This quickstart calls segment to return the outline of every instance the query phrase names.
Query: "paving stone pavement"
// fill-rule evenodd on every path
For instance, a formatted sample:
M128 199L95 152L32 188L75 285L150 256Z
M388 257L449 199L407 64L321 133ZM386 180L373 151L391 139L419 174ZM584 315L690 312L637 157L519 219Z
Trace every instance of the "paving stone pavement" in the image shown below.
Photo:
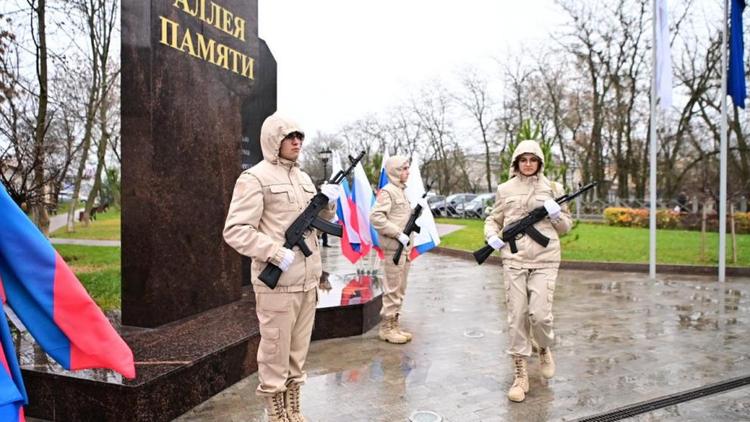
M560 271L554 308L556 331L555 356L558 374L548 382L541 378L537 356L530 360L530 392L523 403L510 403L505 396L512 380L511 360L504 352L507 346L503 284L499 267L426 253L413 263L402 319L404 326L414 333L414 340L406 345L390 345L377 339L377 327L362 336L313 342L306 367L309 378L302 390L302 407L310 422L366 421L391 422L407 421L415 410L429 410L440 414L445 422L571 420L736 377L750 375L750 342L746 339L750 326L750 278L734 278L721 285L711 277L658 275L656 282L639 273ZM750 421L750 388L746 387L665 408L631 419L645 421L671 421L698 420ZM180 417L177 421L264 421L261 401L254 395L258 375L251 375ZM353 270L334 248L324 250L325 267L332 272Z

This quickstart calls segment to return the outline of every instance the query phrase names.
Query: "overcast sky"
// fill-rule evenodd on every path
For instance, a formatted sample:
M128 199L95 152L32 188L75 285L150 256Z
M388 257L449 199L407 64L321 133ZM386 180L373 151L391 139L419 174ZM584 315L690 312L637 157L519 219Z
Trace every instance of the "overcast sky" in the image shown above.
M532 50L543 42L549 42L549 32L562 21L562 14L552 0L501 1L496 0L382 0L365 2L348 0L259 0L259 34L268 44L278 63L278 108L300 122L309 134L335 131L345 124L368 114L385 111L433 80L450 81L464 68L475 67L488 72L499 69L497 61L502 61L509 51L517 51L522 47Z

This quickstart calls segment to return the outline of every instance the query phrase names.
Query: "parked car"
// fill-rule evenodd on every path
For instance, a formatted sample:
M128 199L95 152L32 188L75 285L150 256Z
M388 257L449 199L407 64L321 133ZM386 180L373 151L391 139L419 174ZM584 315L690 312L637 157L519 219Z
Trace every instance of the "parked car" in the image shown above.
M463 208L463 204L467 203L476 197L478 195L471 193L458 193L450 195L446 198L446 203L447 215L452 216L464 216Z
M432 211L433 216L447 216L446 202L446 198L441 195L435 195L429 196L426 199L431 211Z
M487 217L486 209L494 204L495 198L495 193L483 193L478 195L473 199L467 203L463 204L463 212L466 217L485 218Z

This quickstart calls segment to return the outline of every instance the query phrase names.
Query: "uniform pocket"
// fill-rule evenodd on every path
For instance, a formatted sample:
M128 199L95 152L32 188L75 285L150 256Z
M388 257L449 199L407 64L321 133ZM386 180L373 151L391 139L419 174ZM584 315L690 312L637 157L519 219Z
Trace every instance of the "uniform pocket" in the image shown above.
M503 271L503 289L505 297L506 315L506 319L509 326L512 324L513 316L513 309L511 299L511 278L506 271Z
M258 295L257 301L256 305L258 310L262 312L270 312L274 313L283 312L287 312L289 309L289 301L286 295L269 293L265 294Z
M409 202L402 199L398 199L393 201L391 213L400 215L405 214L410 214L411 208Z
M276 355L278 353L279 349L280 329L275 327L267 327L261 326L260 329L261 339L259 347L260 351L264 356L269 357Z
M305 198L308 203L315 195L317 191L316 190L315 186L310 184L301 184L302 189L305 193Z
M292 186L287 184L281 185L270 185L268 190L269 194L266 196L264 206L270 212L297 211L297 205L294 199L294 195Z
M547 285L548 305L551 309L553 303L556 284L556 280L548 280Z
M502 209L507 221L508 218L515 219L519 216L523 214L523 210L521 204L521 198L519 195L516 195L505 198L502 205Z
M534 208L536 208L544 205L545 201L552 198L551 194L549 195L536 195L534 199L534 205L533 203Z

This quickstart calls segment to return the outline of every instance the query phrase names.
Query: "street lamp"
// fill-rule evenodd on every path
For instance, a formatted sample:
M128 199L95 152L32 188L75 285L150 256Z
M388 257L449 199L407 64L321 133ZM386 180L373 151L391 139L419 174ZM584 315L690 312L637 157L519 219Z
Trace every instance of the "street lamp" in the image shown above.
M323 163L323 170L324 168L323 176L323 180L326 181L327 179L327 164L332 155L332 151L327 148L319 151L319 156Z

